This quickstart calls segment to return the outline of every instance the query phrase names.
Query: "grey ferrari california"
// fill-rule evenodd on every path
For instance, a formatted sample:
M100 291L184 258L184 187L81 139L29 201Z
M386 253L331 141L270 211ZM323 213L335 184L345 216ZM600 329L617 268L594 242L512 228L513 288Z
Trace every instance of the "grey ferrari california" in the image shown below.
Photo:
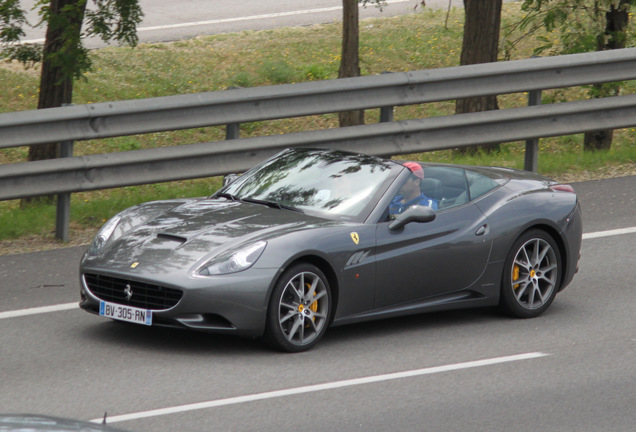
M572 187L526 171L501 168L402 162L336 150L314 149L287 149L256 166L208 197L151 202L134 206L113 217L102 227L81 260L81 308L110 319L145 325L173 327L262 338L276 348L294 353L314 346L331 326L430 311L498 305L502 311L524 319L541 315L573 278L577 270L582 236L581 209Z

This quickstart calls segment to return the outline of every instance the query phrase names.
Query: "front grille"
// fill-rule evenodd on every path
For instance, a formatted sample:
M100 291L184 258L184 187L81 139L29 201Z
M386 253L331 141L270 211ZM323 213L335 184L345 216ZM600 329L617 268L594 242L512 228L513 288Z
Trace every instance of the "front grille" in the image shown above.
M103 301L136 307L145 309L158 310L162 310L172 308L178 303L181 298L183 293L179 290L136 281L95 274L84 274L84 278L88 289L91 293ZM130 299L127 299L127 292L132 292Z

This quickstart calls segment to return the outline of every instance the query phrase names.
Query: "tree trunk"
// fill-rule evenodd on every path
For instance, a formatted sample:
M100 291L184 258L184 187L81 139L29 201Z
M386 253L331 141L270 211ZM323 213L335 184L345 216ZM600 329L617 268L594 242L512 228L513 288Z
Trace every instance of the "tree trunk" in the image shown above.
M75 8L73 12L61 20L66 24L60 25L49 23L47 29L43 51L38 109L59 107L63 105L72 103L73 83L73 74L68 72L68 65L65 69L61 61L55 59L55 55L70 48L64 46L69 37L69 29L73 32L72 39L79 41L85 6L80 4L81 0L51 0L50 7L50 13L52 17L63 14L63 8L70 4L80 5L79 9ZM59 143L49 143L30 146L28 157L28 161L36 161L57 158L59 154ZM53 201L53 196L23 199L21 205L25 205L36 201L49 203ZM56 18L50 21L57 22Z
M502 0L464 0L465 18L463 40L460 64L467 65L491 62L496 62L498 54ZM456 114L486 111L498 109L497 96L487 96L461 99L456 101ZM499 144L494 143L481 146L488 152L499 150ZM475 147L458 149L462 153L466 152L473 153L477 151Z
M359 23L358 0L343 0L343 23L342 52L338 78L355 77L360 76L359 59ZM359 125L364 124L364 110L359 110L339 113L339 121L340 127Z
M613 3L606 15L606 25L604 34L599 36L597 43L597 51L625 48L626 30L629 20L629 11L632 0L621 0L616 8ZM584 151L610 150L613 136L613 130L607 129L588 132L584 134ZM595 97L607 97L619 95L619 85L615 83L608 83L604 84L594 84Z

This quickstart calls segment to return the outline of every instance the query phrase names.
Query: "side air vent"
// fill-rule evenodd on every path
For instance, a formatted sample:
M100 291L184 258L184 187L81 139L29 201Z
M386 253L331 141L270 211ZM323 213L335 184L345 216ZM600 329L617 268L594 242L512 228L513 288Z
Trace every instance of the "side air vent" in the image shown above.
M357 265L363 262L371 252L368 248L367 250L365 250L359 251L353 254L349 259L346 264L346 267Z

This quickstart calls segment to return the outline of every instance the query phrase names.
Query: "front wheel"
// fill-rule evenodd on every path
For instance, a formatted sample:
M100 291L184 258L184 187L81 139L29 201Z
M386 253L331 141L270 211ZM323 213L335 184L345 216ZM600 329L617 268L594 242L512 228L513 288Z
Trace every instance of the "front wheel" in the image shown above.
M527 318L538 316L548 309L556 295L561 275L561 260L558 248L550 235L540 230L531 230L522 235L514 244L507 258L503 274L502 287L500 306L506 312L516 317Z
M286 271L277 282L272 294L269 305L265 337L268 343L274 347L283 351L292 352L304 351L314 346L324 334L328 325L331 308L331 291L326 277L316 266L306 263L301 263L293 266Z

